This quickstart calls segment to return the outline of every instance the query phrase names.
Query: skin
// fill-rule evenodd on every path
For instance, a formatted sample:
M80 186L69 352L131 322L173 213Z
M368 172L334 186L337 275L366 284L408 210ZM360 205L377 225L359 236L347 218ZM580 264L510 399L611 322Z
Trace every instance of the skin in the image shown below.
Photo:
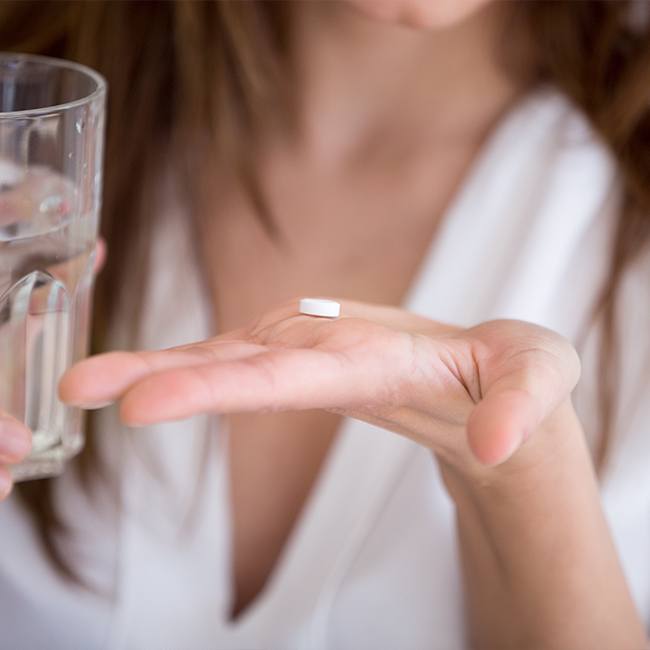
M627 588L601 509L594 471L569 397L580 373L574 348L556 334L526 322L496 321L465 329L424 319L393 306L401 303L426 248L417 243L432 240L444 209L492 125L520 93L500 72L491 49L499 36L501 7L479 7L480 1L431 3L424 0L354 1L354 11L339 3L301 3L296 18L298 113L295 131L287 135L271 129L261 138L260 175L289 244L280 254L264 236L238 193L218 193L225 218L213 220L204 240L209 242L216 317L224 333L206 341L158 352L114 352L83 361L66 374L59 388L62 400L85 407L119 400L122 419L133 427L208 412L229 414L236 614L262 590L335 435L341 415L363 419L420 442L435 454L456 509L473 645L479 648L641 649L646 639ZM342 318L331 320L300 316L293 295L334 295L342 304ZM363 265L354 255L365 251Z

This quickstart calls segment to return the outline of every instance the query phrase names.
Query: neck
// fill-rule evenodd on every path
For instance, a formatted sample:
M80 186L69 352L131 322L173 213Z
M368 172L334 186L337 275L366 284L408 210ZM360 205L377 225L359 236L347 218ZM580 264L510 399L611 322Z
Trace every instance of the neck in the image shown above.
M388 138L395 132L403 141L412 137L414 144L428 136L447 141L460 141L480 136L514 99L520 90L500 65L498 47L504 27L504 9L496 2L459 24L440 30L418 30L368 19L342 2L297 2L294 24L293 54L296 67L297 111L297 137L300 144L323 158L340 158L377 137Z

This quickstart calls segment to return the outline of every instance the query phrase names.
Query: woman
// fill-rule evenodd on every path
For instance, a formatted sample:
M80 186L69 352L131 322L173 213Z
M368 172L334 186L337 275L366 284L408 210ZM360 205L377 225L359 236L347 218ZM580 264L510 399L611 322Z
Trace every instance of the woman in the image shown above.
M488 1L352 0L322 3L102 3L7 6L1 23L4 47L68 55L95 66L109 78L111 97L104 224L109 254L99 285L98 334L103 349L150 350L102 354L73 367L61 383L61 398L89 409L116 402L122 422L142 430L121 433L116 406L101 411L81 461L57 481L22 484L1 508L2 646L16 648L402 648L543 648L636 650L645 647L650 613L648 430L646 244L649 236L647 68L650 52L645 21L629 3L493 3ZM342 317L331 321L298 314L296 296L331 295L342 304ZM27 435L7 420L0 443L5 464L20 460Z

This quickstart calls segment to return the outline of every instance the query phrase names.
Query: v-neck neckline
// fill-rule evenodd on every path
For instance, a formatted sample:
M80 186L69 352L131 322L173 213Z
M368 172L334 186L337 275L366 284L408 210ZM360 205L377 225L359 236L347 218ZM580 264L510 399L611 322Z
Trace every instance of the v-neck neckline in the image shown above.
M405 460L404 453L411 442L401 438L397 446L392 439L394 434L389 434L389 445L366 439L372 426L362 422L346 418L342 421L340 430L327 455L302 509L269 578L261 591L235 620L225 619L220 623L224 630L235 637L246 634L252 630L277 633L277 611L291 611L293 622L305 621L326 595L328 582L336 572L336 568L349 550L350 533L356 528L364 529L367 520L373 513L372 503L381 500L386 482L386 471L399 465L398 459L394 454L396 447L403 447L400 456ZM364 460L363 473L357 466L360 454L372 441L373 449ZM327 539L326 554L313 555L314 548L324 550L323 539ZM341 476L352 477L352 482L337 480Z
M379 510L400 471L419 446L404 437L382 430L360 421L345 419L296 520L280 554L263 588L235 619L224 618L220 623L224 633L234 642L241 637L242 643L254 629L257 635L278 634L277 611L291 611L293 615L289 624L309 620L310 616L328 597L328 589L333 588L338 573L370 520L378 515ZM468 229L467 219L474 220L469 204L481 205L475 189L493 161L493 151L510 139L512 129L517 129L522 115L531 120L531 108L536 102L545 105L544 98L551 90L540 90L522 99L501 118L472 162L458 191L445 211L438 234L429 245L402 305L404 309L425 314L429 310L432 279L438 275L440 252L446 248L457 252L457 247L446 247L446 240L458 238L458 229ZM311 639L306 647L319 647L315 642L315 624L313 620L308 631L303 632ZM476 240L485 236L475 228ZM313 556L314 549L320 549L319 557ZM363 458L363 471L359 471L359 462ZM479 314L479 307L471 310ZM324 536L329 543L323 545Z

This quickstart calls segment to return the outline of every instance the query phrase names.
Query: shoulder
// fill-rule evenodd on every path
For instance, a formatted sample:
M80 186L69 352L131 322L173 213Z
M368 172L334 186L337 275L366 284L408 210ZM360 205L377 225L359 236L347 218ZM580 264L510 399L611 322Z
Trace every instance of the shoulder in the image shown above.
M551 85L542 85L531 90L519 100L505 117L502 123L503 139L520 147L536 147L538 154L556 155L570 153L580 153L585 156L589 156L598 164L611 173L615 171L616 165L615 160L607 145L595 129L585 112L561 91Z

